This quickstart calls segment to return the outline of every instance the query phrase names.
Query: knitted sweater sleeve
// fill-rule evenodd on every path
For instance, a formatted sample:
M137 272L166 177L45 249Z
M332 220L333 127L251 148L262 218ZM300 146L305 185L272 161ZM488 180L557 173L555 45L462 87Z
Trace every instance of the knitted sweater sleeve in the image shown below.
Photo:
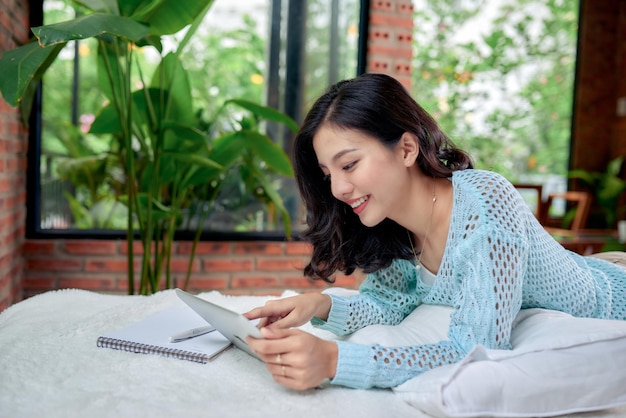
M485 226L474 232L469 240L455 251L458 259L460 289L455 299L449 334L450 339L433 344L398 347L391 347L380 344L362 345L338 340L338 362L335 376L330 383L356 388L392 387L433 368L459 361L478 343L490 348L510 349L510 333L513 320L520 308L523 271L527 250L523 240L518 236L500 232L490 227ZM380 286L389 282L382 279L386 274L376 273L364 283L365 294L346 298L333 297L333 304L327 323L318 320L317 325L341 335L343 335L370 323L398 323L420 300L405 304L400 303L410 296L400 291L385 294L389 297L373 296L381 294ZM415 294L421 295L420 282L417 282ZM391 313L399 307L403 307L399 316ZM391 321L381 322L381 315Z
M312 321L313 325L331 331L337 335L348 335L368 325L379 324L395 325L399 323L417 307L425 290L418 291L417 287L418 283L417 273L413 264L406 260L395 260L389 267L370 274L366 278L359 288L359 294L351 297L342 297L330 294L333 303L326 322L314 317Z

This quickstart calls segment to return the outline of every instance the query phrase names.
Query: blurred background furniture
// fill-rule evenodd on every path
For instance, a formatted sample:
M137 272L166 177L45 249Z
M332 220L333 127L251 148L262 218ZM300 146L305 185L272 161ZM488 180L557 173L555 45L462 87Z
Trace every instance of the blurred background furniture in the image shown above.
M582 191L568 191L564 192L555 192L548 195L546 201L539 205L539 220L544 226L551 227L557 227L574 231L579 231L585 228L587 221L592 198L590 193ZM554 204L560 201L565 203L565 212L563 218L552 218L551 214Z

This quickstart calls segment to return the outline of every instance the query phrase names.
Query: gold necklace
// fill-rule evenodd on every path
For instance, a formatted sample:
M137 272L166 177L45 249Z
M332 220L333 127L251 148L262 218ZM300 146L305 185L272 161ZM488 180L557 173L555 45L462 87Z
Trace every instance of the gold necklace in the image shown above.
M411 238L411 233L407 228L407 232L412 251L417 260L416 270L420 270L422 266L421 260L428 237L433 218L434 210L435 203L437 199L436 192L436 181L437 180L433 179L433 183L432 202L431 211L427 228L420 253L419 258L416 253L413 245L413 241Z

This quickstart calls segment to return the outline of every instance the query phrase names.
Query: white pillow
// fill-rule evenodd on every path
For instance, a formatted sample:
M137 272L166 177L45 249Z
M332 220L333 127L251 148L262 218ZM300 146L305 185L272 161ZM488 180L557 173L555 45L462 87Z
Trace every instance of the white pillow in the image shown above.
M348 341L360 344L377 344L399 346L425 344L434 343L448 339L447 334L450 323L450 315L453 310L451 307L436 305L420 305L397 326L383 325L372 325L357 331L350 335L347 339Z
M626 321L618 321L575 318L565 313L541 309L528 309L521 312L516 319L512 333L512 350L490 350L478 345L462 362L436 368L393 388L395 393L413 406L435 417L541 417L604 409L626 404ZM451 311L450 307L422 305L397 327L375 325L353 333L347 340L359 343L375 342L386 345L422 344L446 339Z

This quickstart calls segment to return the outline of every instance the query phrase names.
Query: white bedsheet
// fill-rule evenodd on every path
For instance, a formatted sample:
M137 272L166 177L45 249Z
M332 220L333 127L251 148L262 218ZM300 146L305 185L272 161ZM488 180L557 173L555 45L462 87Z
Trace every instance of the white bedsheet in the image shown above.
M353 417L364 418L387 417L428 417L424 413L404 401L390 390L356 390L333 386L301 392L293 391L275 383L261 362L237 349L230 349L206 365L154 355L144 355L96 347L96 340L101 334L139 320L165 308L184 305L170 289L148 297L106 295L80 290L60 290L39 295L12 306L0 314L0 417L170 417L174 416L197 417ZM251 296L228 297L215 291L201 296L241 312L262 304L269 297ZM626 407L603 412L571 415L579 418L596 417L613 418L626 416ZM333 336L306 325L304 329L324 338Z
M228 350L207 365L153 355L146 355L96 347L96 339L103 333L136 321L165 308L184 305L170 289L148 297L104 295L80 290L60 290L39 295L12 306L0 315L0 416L5 417L201 417L331 417L335 416L364 418L379 417L426 416L387 390L355 390L337 387L297 392L276 384L261 362L235 348ZM202 296L241 312L263 303L268 297L228 297L212 291Z

